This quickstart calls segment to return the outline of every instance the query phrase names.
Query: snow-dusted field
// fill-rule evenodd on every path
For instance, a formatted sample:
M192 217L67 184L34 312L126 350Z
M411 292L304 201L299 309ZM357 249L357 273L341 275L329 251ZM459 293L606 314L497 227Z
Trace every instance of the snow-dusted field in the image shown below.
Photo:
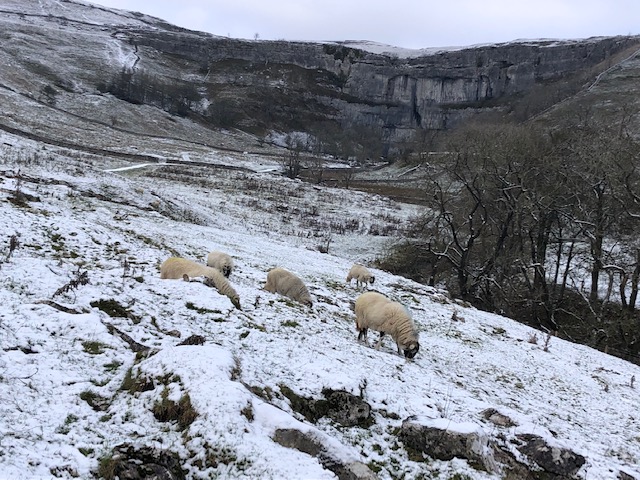
M354 260L371 264L418 211L416 206L398 205L385 198L313 186L266 173L190 169L188 176L165 166L110 172L96 160L77 159L4 135L0 139L0 363L0 479L92 478L115 446L124 443L157 447L177 453L189 478L314 479L336 477L315 458L272 441L276 428L294 428L318 433L341 459L363 461L382 478L501 478L501 474L475 470L463 460L418 462L411 460L393 432L409 417L474 426L507 445L516 434L531 433L587 457L577 476L584 479L615 479L621 471L640 479L639 395L634 379L640 379L639 367L586 347L551 338L545 351L545 336L514 321L458 305L440 292L376 269L375 288L408 306L420 331L421 349L412 363L397 355L390 339L379 352L357 342L351 305L360 292L343 281ZM323 418L314 426L292 410L283 386L302 396L320 398L324 387L359 394L373 407L374 424L368 428L338 426ZM214 248L231 253L237 265L229 280L241 297L242 311L235 310L227 298L199 283L159 279L159 264L172 254L202 261ZM311 309L262 290L268 268L287 267L305 280L315 301ZM160 422L152 411L163 398L177 401L187 395L197 416L182 430L176 422ZM509 417L516 425L502 428L485 420L482 412L490 407ZM193 334L205 337L204 345L177 345ZM100 307L100 301L121 307L122 314ZM137 343L149 348L140 355L132 350ZM9 239L15 235L19 245L11 252ZM132 388L143 380L154 380L145 388ZM319 253L319 245L329 245L329 253Z

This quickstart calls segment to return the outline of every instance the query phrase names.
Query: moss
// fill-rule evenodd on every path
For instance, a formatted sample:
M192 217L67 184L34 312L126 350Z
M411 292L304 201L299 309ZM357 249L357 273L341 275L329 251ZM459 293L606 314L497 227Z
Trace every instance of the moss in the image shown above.
M317 400L301 396L297 394L284 384L280 384L279 387L281 392L290 402L292 409L305 417L310 422L314 423L328 413L329 409L329 403L325 400Z
M427 461L427 460L422 452L411 447L405 445L405 450L407 454L408 459L411 461L415 462L419 462L421 463Z
M95 451L93 448L83 447L79 447L78 450L80 453L86 457L88 457L92 455Z
M241 414L246 417L249 422L251 422L254 420L254 416L253 407L250 401L249 401L245 407L240 411Z
M248 322L247 325L247 327L256 329L262 332L266 332L266 328L264 326L257 324L253 322Z
M82 341L82 345L85 352L92 355L96 355L104 353L105 349L110 347L102 342L94 341Z
M377 474L377 473L381 472L383 468L382 465L375 461L372 461L368 463L368 466L370 470Z
M142 376L134 376L132 368L129 368L126 373L121 386L120 387L120 391L126 391L131 394L135 394L137 392L143 392L153 390L155 387L153 380Z
M251 392L269 402L271 402L275 397L273 390L268 386L263 388L259 386L249 386L248 388Z
M111 372L116 371L121 365L122 367L122 362L114 361L110 363L108 363L103 365L103 367L106 371Z
M186 304L185 305L187 309L195 311L200 314L222 314L223 312L219 310L213 310L202 307L198 307L194 304L191 302L186 302ZM217 320L217 319L213 321L225 321L223 320Z
M106 411L109 407L111 403L109 399L89 390L80 393L80 398L84 401L96 411Z
M383 454L383 449L381 445L377 444L373 444L371 448L372 448L372 450L381 455Z

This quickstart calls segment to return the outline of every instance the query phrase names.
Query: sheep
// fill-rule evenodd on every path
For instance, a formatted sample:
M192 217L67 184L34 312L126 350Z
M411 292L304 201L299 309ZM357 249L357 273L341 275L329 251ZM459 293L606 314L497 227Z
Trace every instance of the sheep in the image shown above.
M392 301L382 294L375 292L367 292L360 295L355 302L356 326L358 333L358 341L367 342L367 332L369 328L380 332L380 338L374 348L379 349L385 334L390 334L396 343L400 355L403 351L406 358L411 359L416 355L419 349L418 334L414 323L409 312L402 304Z
M269 271L267 275L267 280L264 289L272 293L278 293L305 305L312 306L312 299L306 287L301 279L294 274L282 268L274 268Z
M234 267L234 263L232 258L227 254L223 252L219 251L213 251L208 254L207 259L206 265L217 269L223 273L225 277L229 277Z
M161 266L161 279L177 279L182 278L187 281L195 277L205 277L205 285L216 288L220 294L227 296L235 307L241 311L239 296L227 280L220 271L214 268L203 265L191 260L177 257L171 257L163 262Z
M356 286L360 286L361 283L365 288L369 284L373 284L375 280L375 277L367 268L360 264L354 264L351 268L345 281L350 284L352 279L356 279Z

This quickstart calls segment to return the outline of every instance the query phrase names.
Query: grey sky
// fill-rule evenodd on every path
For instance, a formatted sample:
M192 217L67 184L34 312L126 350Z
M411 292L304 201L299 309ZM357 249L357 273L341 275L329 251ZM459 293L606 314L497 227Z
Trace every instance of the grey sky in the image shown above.
M497 43L520 39L554 38L563 39L617 35L640 34L640 0L371 0L279 0L275 1L255 0L90 0L99 5L140 12L158 17L178 26L225 36L254 39L256 35L265 40L369 40L399 47L412 48L463 46L484 43Z

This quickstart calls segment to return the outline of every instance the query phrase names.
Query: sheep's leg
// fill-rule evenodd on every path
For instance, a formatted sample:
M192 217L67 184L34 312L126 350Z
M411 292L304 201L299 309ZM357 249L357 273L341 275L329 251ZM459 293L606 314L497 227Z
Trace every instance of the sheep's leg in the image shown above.
M368 329L366 328L364 328L359 330L358 341L361 341L367 344L367 335Z
M377 350L379 349L382 343L385 332L380 332L380 337L374 348Z

